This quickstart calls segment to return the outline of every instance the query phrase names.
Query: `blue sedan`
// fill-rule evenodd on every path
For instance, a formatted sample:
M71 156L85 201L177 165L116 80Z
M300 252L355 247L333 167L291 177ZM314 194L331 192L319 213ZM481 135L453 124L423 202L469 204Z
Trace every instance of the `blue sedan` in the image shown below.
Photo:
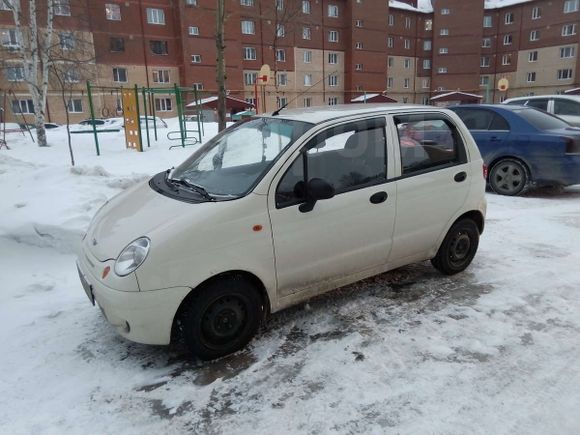
M488 182L490 186L496 193L506 195L517 195L523 193L529 186L566 186L580 183L580 128L573 127L558 118L532 107L499 105L463 105L450 107L463 121L472 134L489 169Z

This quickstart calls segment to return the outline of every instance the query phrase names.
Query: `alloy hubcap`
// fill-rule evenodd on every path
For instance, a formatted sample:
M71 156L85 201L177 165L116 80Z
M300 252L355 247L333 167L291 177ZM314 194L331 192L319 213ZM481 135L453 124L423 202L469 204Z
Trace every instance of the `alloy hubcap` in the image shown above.
M524 180L524 174L521 167L519 165L512 163L505 163L498 167L497 171L494 171L493 180L495 187L502 192L507 193L511 193L517 191L521 187Z

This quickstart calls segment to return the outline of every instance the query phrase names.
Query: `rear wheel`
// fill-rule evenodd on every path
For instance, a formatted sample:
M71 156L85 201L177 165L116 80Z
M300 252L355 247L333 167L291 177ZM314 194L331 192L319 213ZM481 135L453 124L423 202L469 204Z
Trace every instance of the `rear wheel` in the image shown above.
M490 185L494 192L502 195L513 196L521 194L527 187L529 179L526 167L519 161L512 159L503 159L496 163L490 171L489 180Z
M441 272L447 275L452 275L460 272L466 269L473 259L477 251L479 240L479 231L476 223L470 219L462 219L454 224L450 229L444 239L436 255L431 261L432 265Z
M191 352L203 360L214 359L234 352L242 348L250 341L257 331L262 315L262 308L261 299L257 290L251 283L241 277L231 277L212 282L204 286L196 297L192 299L182 318L184 339Z

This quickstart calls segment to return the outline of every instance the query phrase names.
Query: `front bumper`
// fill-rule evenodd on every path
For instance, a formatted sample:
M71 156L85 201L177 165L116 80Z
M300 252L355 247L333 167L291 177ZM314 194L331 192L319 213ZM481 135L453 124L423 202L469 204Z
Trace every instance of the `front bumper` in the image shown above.
M112 267L111 260L104 262L99 262L84 251L77 260L77 265L82 284L91 302L98 304L107 320L116 330L120 335L132 341L147 344L165 345L170 343L173 320L179 306L191 289L187 287L176 287L143 292L131 290L127 291L120 290L107 286L95 272L103 269L108 265ZM126 277L111 277L111 281L118 283L122 280L128 280L126 286L132 288L136 281L135 274L131 274ZM111 275L115 274L111 271Z

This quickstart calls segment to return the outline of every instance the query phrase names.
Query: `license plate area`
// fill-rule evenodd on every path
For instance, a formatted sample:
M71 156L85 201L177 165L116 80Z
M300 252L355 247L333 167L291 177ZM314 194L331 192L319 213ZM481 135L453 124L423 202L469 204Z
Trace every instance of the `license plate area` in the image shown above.
M93 292L92 287L88 282L79 267L77 265L77 268L80 280L84 290L93 306L95 305L95 300Z

